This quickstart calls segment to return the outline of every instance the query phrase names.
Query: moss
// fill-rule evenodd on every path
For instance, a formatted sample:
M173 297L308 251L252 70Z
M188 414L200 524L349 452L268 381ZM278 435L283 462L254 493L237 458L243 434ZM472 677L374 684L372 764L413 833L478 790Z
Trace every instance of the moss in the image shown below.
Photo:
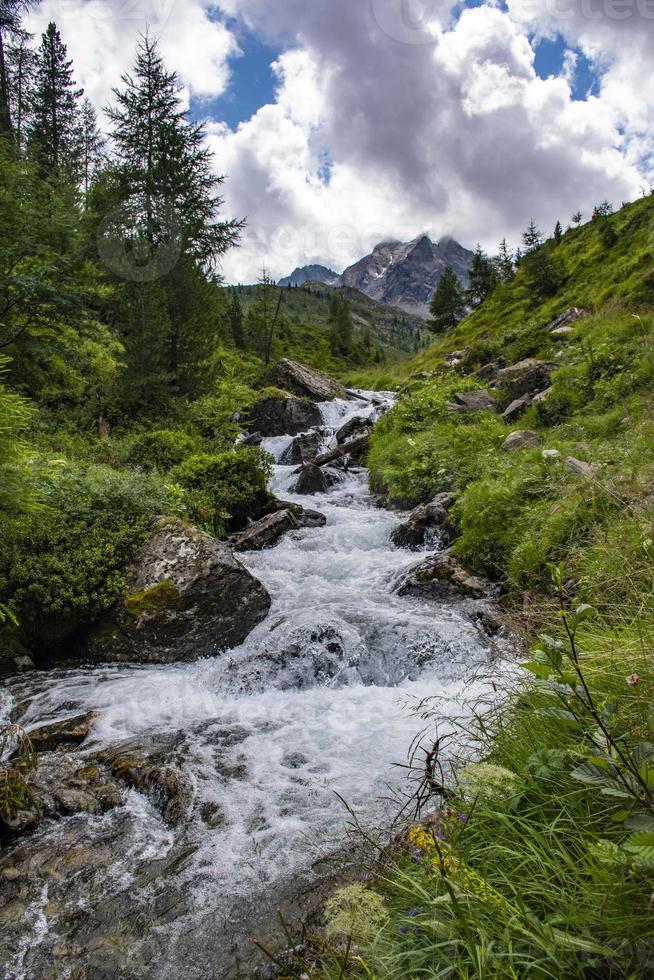
M180 593L174 584L169 580L164 580L151 588L144 591L135 593L126 598L124 602L125 611L131 616L137 617L144 613L164 611L177 605L180 599Z

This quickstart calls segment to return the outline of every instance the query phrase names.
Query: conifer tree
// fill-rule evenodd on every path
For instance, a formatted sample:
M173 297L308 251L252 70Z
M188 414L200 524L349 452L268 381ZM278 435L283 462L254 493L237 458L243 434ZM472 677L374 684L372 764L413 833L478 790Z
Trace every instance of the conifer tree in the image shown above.
M501 282L509 282L514 278L515 274L514 258L508 247L505 237L499 245L498 254L495 260L495 264L498 276Z
M31 107L31 98L34 86L36 70L37 57L36 53L28 43L29 36L25 35L18 38L16 43L7 48L6 57L9 81L9 91L10 109L15 141L18 148L21 152L25 148L26 134L29 127Z
M18 45L29 36L22 26L21 21L21 15L34 5L35 0L0 0L0 136L11 137L13 133L11 105L11 90L9 56L10 47Z
M462 318L465 312L465 294L461 283L453 269L448 265L438 285L430 305L431 318L429 326L433 333L440 333L455 326Z
M543 237L535 222L532 220L522 236L524 246L527 253L529 253L540 247L543 242Z
M229 327L232 338L236 347L241 350L245 348L245 338L243 326L243 313L241 301L237 290L232 290L228 316Z
M95 110L88 97L82 104L81 113L77 129L77 152L79 176L82 188L87 196L91 184L106 160L106 140L99 127Z
M84 90L77 88L73 76L72 61L67 58L67 49L55 24L51 21L42 37L41 46L37 54L30 135L30 143L36 162L43 173L50 175L74 170L78 162L79 147L77 138L79 102Z
M332 353L338 356L347 356L352 352L353 342L353 323L351 313L346 300L336 293L331 296L330 305L330 338Z
M557 221L554 231L554 240L556 244L560 244L563 238L563 229L560 221Z
M474 306L480 305L494 289L498 281L498 277L495 267L478 243L473 259L469 275L469 285L466 296L469 303Z

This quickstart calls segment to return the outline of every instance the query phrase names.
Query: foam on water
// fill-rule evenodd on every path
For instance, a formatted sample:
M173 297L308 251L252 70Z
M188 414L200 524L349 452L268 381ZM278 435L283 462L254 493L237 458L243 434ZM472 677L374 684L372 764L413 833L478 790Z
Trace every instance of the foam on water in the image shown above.
M294 468L275 466L273 481L274 492L326 514L327 527L290 532L276 548L239 557L265 585L273 598L271 612L240 648L199 663L160 667L116 666L53 672L36 688L22 723L27 726L92 708L98 714L88 749L179 731L184 737L184 769L194 788L196 803L215 803L224 813L224 823L211 831L198 820L184 831L194 843L194 856L179 876L187 878L202 909L226 910L225 902L308 868L317 848L340 838L346 817L339 795L366 820L378 819L387 805L381 801L387 782L399 784L403 776L392 764L405 761L410 743L421 725L406 707L434 694L456 698L488 651L475 628L452 607L394 596L392 586L401 572L416 561L416 556L392 547L389 534L401 517L372 506L365 472L348 473L333 491L307 499L290 494ZM323 407L325 425L333 430L353 415L376 415L380 406L352 400ZM152 849L170 846L169 833L154 833L151 819L142 823L142 835L150 835ZM291 440L287 437L264 442L277 459ZM131 873L129 852L121 857L125 876ZM149 845L142 839L139 854Z

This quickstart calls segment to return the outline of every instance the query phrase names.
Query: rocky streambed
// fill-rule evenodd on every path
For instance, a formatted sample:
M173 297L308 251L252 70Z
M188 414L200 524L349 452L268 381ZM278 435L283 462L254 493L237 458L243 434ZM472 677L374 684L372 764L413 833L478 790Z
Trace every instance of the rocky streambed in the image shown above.
M276 457L272 489L285 503L237 542L236 565L256 579L260 602L252 606L240 591L244 577L234 569L234 592L221 596L216 612L231 622L235 647L220 653L210 633L193 626L192 603L182 608L196 644L206 644L206 657L188 663L189 640L181 628L183 657L153 637L158 654L151 663L97 663L10 678L2 692L4 714L32 732L40 759L33 781L43 806L39 822L27 823L0 851L0 969L6 978L199 978L253 976L257 957L252 936L266 937L281 906L292 919L329 878L330 860L342 850L349 803L364 824L383 823L393 806L388 797L403 789L402 762L420 725L410 710L426 697L443 696L443 712L452 711L477 669L493 656L492 644L476 619L484 614L483 583L464 575L442 551L447 539L415 527L425 515L400 515L375 506L355 447L344 453L391 403L393 396L359 392L320 403L318 424L294 443L294 435L268 435L262 444ZM139 643L131 619L119 629L114 650ZM421 555L401 547L405 533ZM233 561L221 547L215 561ZM237 634L249 614L245 640ZM447 501L441 500L435 510L446 515ZM103 631L102 643L111 645L111 632Z

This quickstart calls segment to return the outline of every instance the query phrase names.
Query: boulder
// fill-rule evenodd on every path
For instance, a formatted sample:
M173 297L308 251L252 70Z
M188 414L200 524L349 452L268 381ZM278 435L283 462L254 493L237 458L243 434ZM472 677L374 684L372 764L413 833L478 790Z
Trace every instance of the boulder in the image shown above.
M5 624L0 627L0 676L34 669L34 662L31 652L23 646L17 628L12 624Z
M398 547L414 549L422 547L428 540L431 535L443 543L449 543L451 527L449 521L449 512L456 500L456 496L448 493L441 493L431 502L415 509L407 520L396 528L391 535L391 541Z
M459 365L467 355L469 348L465 348L465 349L453 351L445 358L445 364L449 367L454 367Z
M475 373L475 377L481 381L491 381L495 380L502 369L508 366L508 362L505 357L500 357L488 363L479 368Z
M514 421L520 417L532 403L532 400L528 394L511 401L511 403L503 413L503 418L509 423Z
M559 450L555 449L551 449L547 450L543 450L542 455L542 459L547 462L559 460L561 458L561 454Z
M550 387L535 395L532 400L534 404L538 404L544 402L550 397L554 390L554 387Z
M241 446L257 447L261 446L264 437L258 432L253 432L242 437L238 443Z
M327 522L326 516L316 511L303 507L299 504L280 500L272 496L268 513L274 513L285 510L289 511L294 517L299 528L312 528L325 526Z
M324 429L321 428L296 436L280 457L279 462L282 465L294 466L301 465L311 462L317 457L319 453L325 438Z
M339 445L346 442L354 436L360 436L373 426L372 419L363 417L356 416L341 426L336 433L336 440Z
M546 328L553 333L558 333L565 330L566 332L573 328L570 326L577 321L588 316L588 311L581 308L572 307L567 310L554 319Z
M566 465L569 471L576 475L580 476L587 479L596 479L601 473L603 469L599 465L582 461L571 456L566 459Z
M36 752L50 751L58 747L80 745L89 735L95 716L92 711L57 722L41 726L28 732L33 747Z
M497 587L485 579L469 574L449 553L428 557L405 573L395 591L399 596L411 596L442 601L457 597L480 599L491 597L497 593Z
M496 410L496 402L492 395L485 389L468 391L454 394L454 403L450 405L451 411L468 412L474 412Z
M502 369L498 372L497 379L498 385L507 391L513 399L518 399L525 395L533 396L550 386L552 372L559 367L556 363L540 361L534 358L528 358L518 363Z
M314 428L322 423L322 416L317 405L309 401L292 396L285 397L281 395L263 398L254 403L249 412L249 421L251 429L264 437L272 437L282 435L296 435Z
M279 388L301 397L307 397L318 402L347 397L346 388L324 373L292 360L285 359L279 362L270 372L270 377L272 384Z
M293 492L302 495L313 495L319 493L325 493L333 486L340 482L340 477L330 469L320 467L313 464L307 464L300 470L298 480L293 488Z
M125 574L127 593L88 634L83 650L90 659L115 662L165 663L197 660L239 645L266 616L272 601L263 585L236 559L228 546L177 519L160 519L152 536L141 549Z
M537 447L540 443L540 436L535 432L531 430L518 430L511 433L504 442L501 448L506 451L511 451L525 449L531 449Z
M231 541L236 552L256 551L274 546L284 534L291 530L298 528L298 522L291 510L281 510L269 515L254 523Z

